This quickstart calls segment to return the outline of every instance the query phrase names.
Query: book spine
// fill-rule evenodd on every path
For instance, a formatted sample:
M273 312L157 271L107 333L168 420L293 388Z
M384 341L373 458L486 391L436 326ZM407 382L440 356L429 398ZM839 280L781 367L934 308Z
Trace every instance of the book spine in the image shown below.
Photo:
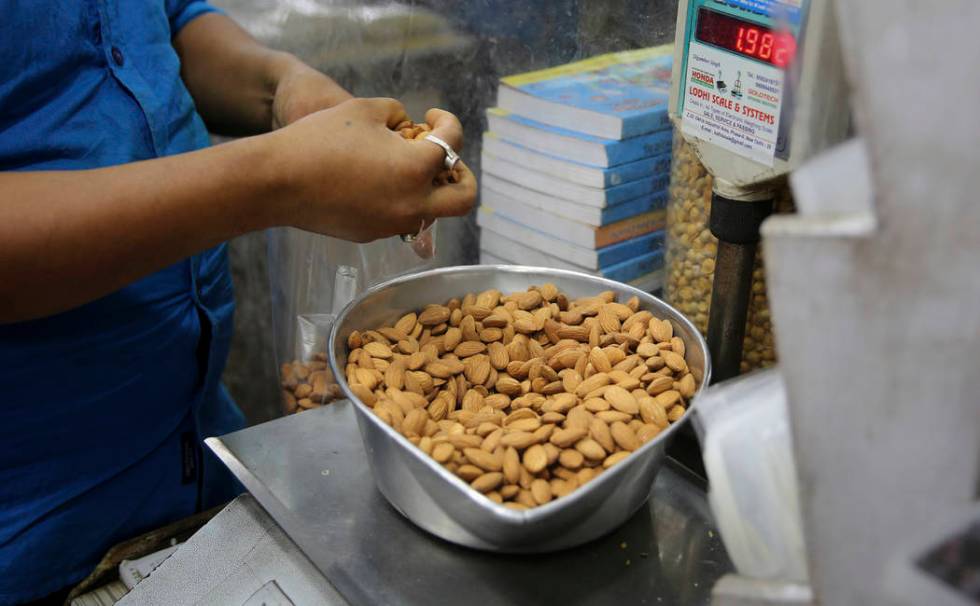
M657 270L663 266L663 251L658 250L646 254L623 262L614 266L604 269L600 272L606 278L622 282L627 282L634 279Z
M603 209L599 225L603 226L618 222L631 217L660 208L663 208L667 199L667 191L662 191L641 198L633 201L630 201Z
M623 262L631 258L646 254L662 248L664 240L664 231L660 230L597 250L599 268L607 268Z
M671 153L666 153L650 158L645 158L606 169L603 173L604 181L604 187L612 187L620 185L650 176L669 175L671 158Z
M667 100L665 95L665 102L662 109L640 115L632 116L623 119L622 134L623 139L633 137L671 127L669 116L666 106Z
M672 145L672 130L664 130L657 132L612 143L605 146L607 160L609 165L613 166L651 156L655 156L670 152Z
M595 247L600 248L664 228L665 224L665 212L662 210L652 211L626 220L599 228L595 233Z

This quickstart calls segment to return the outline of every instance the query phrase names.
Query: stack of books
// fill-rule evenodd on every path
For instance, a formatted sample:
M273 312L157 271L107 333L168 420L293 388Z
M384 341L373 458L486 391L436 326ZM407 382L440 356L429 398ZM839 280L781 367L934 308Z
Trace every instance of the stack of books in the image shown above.
M670 167L672 132L668 116L668 102L673 51L671 45L599 56L580 62L502 79L498 91L498 107L488 109L488 131L483 135L481 197L477 220L481 230L481 263L534 265L581 271L628 283L653 293L662 286L665 213Z

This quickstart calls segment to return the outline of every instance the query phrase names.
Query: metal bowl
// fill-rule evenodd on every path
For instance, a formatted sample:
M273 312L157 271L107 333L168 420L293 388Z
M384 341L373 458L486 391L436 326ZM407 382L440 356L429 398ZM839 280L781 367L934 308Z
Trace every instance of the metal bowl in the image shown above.
M434 461L379 418L352 393L345 379L347 338L353 330L363 330L391 324L406 312L492 287L504 292L521 291L532 285L551 282L572 298L595 295L604 290L614 290L622 301L634 295L640 298L641 307L671 321L675 333L686 342L686 359L701 388L710 380L710 363L705 342L694 326L672 307L657 298L622 283L575 272L542 268L503 265L450 267L399 277L370 289L347 306L337 319L330 335L329 364L345 395L355 404L358 424L378 489L397 510L421 528L448 541L481 550L511 553L535 553L553 551L582 544L616 529L646 502L669 441L690 416L690 412L614 467L567 496L526 511L516 511L494 503Z

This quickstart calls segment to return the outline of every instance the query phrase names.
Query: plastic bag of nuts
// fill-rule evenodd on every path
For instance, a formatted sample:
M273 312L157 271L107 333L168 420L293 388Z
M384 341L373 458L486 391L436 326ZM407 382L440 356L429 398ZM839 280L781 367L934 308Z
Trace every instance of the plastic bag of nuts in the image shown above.
M405 314L392 325L350 334L348 341L349 354L345 374L350 390L384 422L393 427L428 455L490 499L516 509L534 508L566 495L623 460L685 414L688 400L695 395L700 380L687 365L685 342L673 333L673 324L639 308L637 297L618 304L612 291L571 301L551 283L506 295L491 289Z
M341 397L342 392L334 380L323 353L317 353L312 361L307 362L295 361L288 363L284 363L280 369L280 375L285 414L293 414L305 410L319 407Z
M666 271L664 294L666 301L683 313L704 335L707 329L717 247L717 241L708 228L712 189L712 177L700 162L694 150L679 133L675 133L667 214L667 247L665 263ZM764 265L760 247L756 257L741 365L742 372L773 365L777 361L766 291ZM793 208L789 187L784 185L777 193L775 213L792 212Z

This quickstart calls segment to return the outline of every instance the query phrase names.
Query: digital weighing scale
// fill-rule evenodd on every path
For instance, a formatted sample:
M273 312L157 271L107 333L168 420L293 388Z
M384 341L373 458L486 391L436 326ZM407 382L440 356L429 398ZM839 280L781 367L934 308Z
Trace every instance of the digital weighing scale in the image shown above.
M817 152L844 139L849 125L842 63L831 1L827 0L681 0L678 15L670 106L671 116L714 179L709 227L719 241L707 337L716 382L739 374L753 266L761 222L772 212L774 193L778 180Z

